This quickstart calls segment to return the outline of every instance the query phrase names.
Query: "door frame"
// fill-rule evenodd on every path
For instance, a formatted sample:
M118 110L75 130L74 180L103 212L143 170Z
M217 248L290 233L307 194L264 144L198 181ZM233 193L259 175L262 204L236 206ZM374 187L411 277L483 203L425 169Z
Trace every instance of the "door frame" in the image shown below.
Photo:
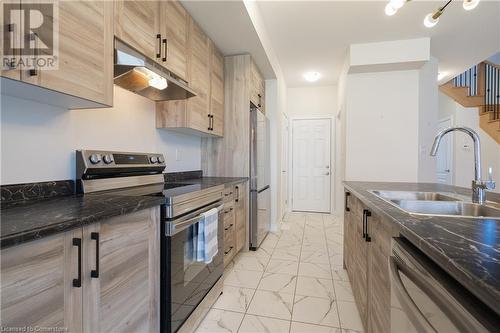
M454 169L455 163L455 144L456 146L455 138L455 134L453 133L449 133L451 134L450 147L448 147L449 151L448 152L449 154L450 164L449 164L451 172L450 178L451 184L448 185L454 185L455 183L455 167ZM450 122L450 126L454 126L454 119L453 115L451 115L438 119L437 124L439 125L441 122L448 121ZM436 171L436 177L437 175L437 169ZM437 165L437 160L436 163Z
M330 197L329 214L334 214L335 210L335 176L337 171L332 163L332 160L335 155L335 127L336 123L335 119L335 115L322 115L300 116L290 116L288 124L289 128L288 149L289 147L288 164L288 206L291 212L293 210L293 177L294 173L293 166L293 121L298 120L315 120L326 119L330 121Z
M289 177L290 171L289 167L289 163L290 159L289 152L290 140L289 142L290 134L290 120L288 115L284 111L281 115L282 119L281 126L282 133L281 148L281 168L280 172L281 200L281 205L280 220L282 221L289 210L290 205L289 196L290 198ZM285 169L286 175L285 181L281 184L283 179L282 174ZM283 193L283 189L286 189L285 193Z

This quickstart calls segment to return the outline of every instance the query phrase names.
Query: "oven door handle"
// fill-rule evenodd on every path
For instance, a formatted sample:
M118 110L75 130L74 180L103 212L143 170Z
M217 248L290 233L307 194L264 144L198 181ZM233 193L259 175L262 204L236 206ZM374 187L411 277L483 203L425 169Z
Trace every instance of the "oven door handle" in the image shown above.
M167 222L166 235L167 236L172 236L199 222L204 218L204 214L200 214L196 216L187 220L177 223L176 224L173 220L172 222ZM223 204L217 203L207 207L206 211L210 210L211 209L216 208L219 213L223 208Z

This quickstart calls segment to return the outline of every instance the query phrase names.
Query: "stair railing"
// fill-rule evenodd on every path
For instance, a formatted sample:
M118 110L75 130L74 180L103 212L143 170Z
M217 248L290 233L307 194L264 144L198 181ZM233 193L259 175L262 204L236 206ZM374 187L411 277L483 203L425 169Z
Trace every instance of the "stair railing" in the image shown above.
M490 62L486 61L484 62L485 70L484 80L485 92L484 97L485 111L491 112L491 119L493 120L500 119L500 66Z

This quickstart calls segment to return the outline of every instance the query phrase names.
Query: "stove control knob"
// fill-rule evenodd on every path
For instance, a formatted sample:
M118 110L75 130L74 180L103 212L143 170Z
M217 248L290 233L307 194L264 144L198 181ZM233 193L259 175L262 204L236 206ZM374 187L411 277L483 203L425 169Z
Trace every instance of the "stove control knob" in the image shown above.
M149 162L153 164L158 163L158 158L155 156L150 156L149 160L151 161Z
M99 154L92 154L89 158L90 162L93 164L97 164L101 162L101 155Z
M163 164L165 161L163 157L164 156L158 156L158 163Z
M104 163L106 164L110 164L110 163L114 162L114 160L112 156L113 155L104 155L103 158Z

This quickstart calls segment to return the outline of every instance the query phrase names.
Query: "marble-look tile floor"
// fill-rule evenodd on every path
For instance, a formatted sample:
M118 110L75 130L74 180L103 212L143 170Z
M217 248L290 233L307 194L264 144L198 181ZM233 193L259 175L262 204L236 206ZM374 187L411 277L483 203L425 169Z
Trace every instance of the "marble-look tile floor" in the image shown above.
M226 269L224 273L224 292L220 297L197 329L196 333L236 332L255 333L263 332L278 333L333 333L362 332L362 324L354 300L346 271L342 268L343 245L343 227L341 219L325 214L301 213L291 213L286 216L279 233L271 233L266 238L258 251L240 253Z

